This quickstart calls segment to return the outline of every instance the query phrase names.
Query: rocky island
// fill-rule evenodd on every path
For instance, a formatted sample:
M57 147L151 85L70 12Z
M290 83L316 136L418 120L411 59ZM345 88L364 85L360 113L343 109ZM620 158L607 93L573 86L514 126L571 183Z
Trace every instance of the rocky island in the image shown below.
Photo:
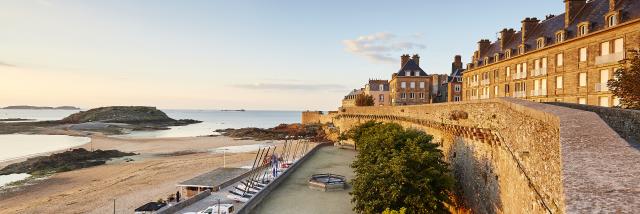
M170 126L182 126L202 122L197 120L185 119L177 120L169 117L163 112L154 107L140 106L113 106L109 107L103 107L77 112L61 120L55 121L22 122L6 123L0 123L0 134L8 134L26 132L37 132L43 128L64 130L85 131L100 132L106 134L124 134L133 130L162 130L169 129Z

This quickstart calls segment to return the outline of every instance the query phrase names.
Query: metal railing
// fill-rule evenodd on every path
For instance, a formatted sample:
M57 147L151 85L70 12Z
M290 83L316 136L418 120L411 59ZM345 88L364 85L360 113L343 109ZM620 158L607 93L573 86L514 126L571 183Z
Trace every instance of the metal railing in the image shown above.
M545 96L547 95L547 91L545 90L538 89L536 90L531 90L531 96Z
M526 97L526 91L516 91L513 93L513 97L516 98L522 98Z
M547 68L536 68L538 69L534 69L532 75L533 76L542 76L547 74Z
M478 86L478 82L472 82L469 84L473 87Z
M481 81L481 85L489 85L490 83L490 79L485 79Z
M598 92L604 92L609 91L609 89L607 85L607 84L600 83L596 83L595 87L595 91Z
M524 72L524 71L520 73L515 73L512 77L512 79L516 80L519 79L525 79L527 76L527 72Z
M624 59L624 52L620 52L618 53L612 53L608 55L601 56L597 56L596 59L596 65L598 65L617 62Z

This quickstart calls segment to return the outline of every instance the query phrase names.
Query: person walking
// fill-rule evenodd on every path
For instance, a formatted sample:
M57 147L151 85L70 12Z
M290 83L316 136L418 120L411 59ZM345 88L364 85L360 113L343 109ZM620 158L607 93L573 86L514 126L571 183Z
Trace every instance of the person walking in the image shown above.
M181 196L179 191L177 191L176 194L176 202L180 202L180 196Z

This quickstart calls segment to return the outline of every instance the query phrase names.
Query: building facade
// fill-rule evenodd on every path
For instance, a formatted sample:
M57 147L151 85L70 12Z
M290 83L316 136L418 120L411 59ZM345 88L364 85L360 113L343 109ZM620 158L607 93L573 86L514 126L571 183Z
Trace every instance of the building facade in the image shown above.
M448 78L447 85L446 90L447 88L447 102L457 102L462 101L463 95L463 75L462 75L464 71L463 66L460 55L456 55L452 64L452 68L451 73Z
M364 90L364 94L367 95L372 96L374 100L374 106L390 106L391 104L390 91L389 84L388 80L369 80L369 81L365 86Z
M364 89L355 89L348 94L342 99L342 107L351 107L356 106L356 99L359 95L363 95L364 93Z
M481 40L463 76L464 100L488 99L498 97L512 97L541 102L565 102L605 106L619 106L619 100L607 89L607 81L613 78L613 73L623 65L619 61L625 59L628 50L637 50L640 46L640 0L565 0L565 13L557 16L549 15L542 21L535 18L527 18L523 20L521 30L505 29L501 31L498 41Z
M405 54L401 56L401 68L396 73L392 74L392 78L389 83L390 89L391 105L397 106L398 105L409 105L426 104L432 102L431 90L432 86L431 78L419 65L420 61L420 57L417 55L410 56Z

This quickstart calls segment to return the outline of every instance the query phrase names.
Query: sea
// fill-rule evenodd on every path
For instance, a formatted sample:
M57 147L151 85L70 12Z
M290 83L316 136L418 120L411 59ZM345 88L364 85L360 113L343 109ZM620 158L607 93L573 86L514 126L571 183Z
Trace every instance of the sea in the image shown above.
M212 135L220 134L214 131L218 129L251 127L262 128L268 128L276 126L283 123L300 123L301 111L250 111L190 110L178 110L168 109L163 111L170 117L176 119L194 119L204 122L185 126L179 126L171 127L167 130L147 131L134 131L127 134L115 136L122 138L154 138L177 137L186 137ZM21 158L33 156L44 153L63 150L85 144L90 142L90 138L58 135L36 135L13 134L9 135L0 135L0 162ZM59 120L80 110L28 110L0 109L0 119L14 118L31 119L35 121ZM18 180L23 179L25 175L5 175L0 177L0 187L7 183Z

